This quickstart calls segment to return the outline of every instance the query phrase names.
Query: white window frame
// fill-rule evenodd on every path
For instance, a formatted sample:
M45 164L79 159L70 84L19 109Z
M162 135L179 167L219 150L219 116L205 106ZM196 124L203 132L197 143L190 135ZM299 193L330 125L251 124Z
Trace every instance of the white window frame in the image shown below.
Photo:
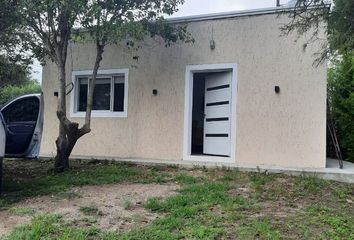
M129 69L109 69L107 70L98 70L98 78L106 76L111 76L114 82L114 77L112 76L119 75L124 75L124 112L118 112L103 110L92 110L91 117L94 118L128 118L128 89ZM84 70L82 71L72 71L72 81L74 84L74 89L71 93L70 104L70 117L75 118L84 118L87 112L78 112L77 109L79 88L78 83L78 77L88 77L93 74L93 70ZM111 81L111 93L113 93L113 85ZM111 110L112 108L112 101L113 97L111 94Z

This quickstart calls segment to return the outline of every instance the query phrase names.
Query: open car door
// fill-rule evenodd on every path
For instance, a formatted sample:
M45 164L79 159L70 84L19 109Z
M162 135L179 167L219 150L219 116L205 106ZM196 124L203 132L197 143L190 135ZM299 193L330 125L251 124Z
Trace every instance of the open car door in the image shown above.
M0 111L0 160L5 156L5 152L6 136L5 127L1 113Z
M43 123L43 99L41 94L30 94L15 99L4 106L1 110L6 133L5 156L7 157L30 158L34 158L38 157L40 146Z
M0 196L2 192L2 187L3 169L3 158L5 154L5 144L6 138L5 127L3 121L3 119L1 113L0 111Z

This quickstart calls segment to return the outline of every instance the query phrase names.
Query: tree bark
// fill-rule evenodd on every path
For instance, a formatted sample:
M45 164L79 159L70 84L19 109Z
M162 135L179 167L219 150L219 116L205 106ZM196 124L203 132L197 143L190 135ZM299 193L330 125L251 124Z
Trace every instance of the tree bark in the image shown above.
M91 115L93 104L93 97L96 80L98 71L104 50L104 45L97 41L96 44L96 49L97 51L92 78L89 89L87 103L85 120L85 124L80 129L78 123L72 122L66 117L66 88L65 67L65 63L61 64L61 63L58 64L59 74L59 89L57 111L57 116L59 120L59 135L56 141L57 150L57 154L55 158L55 172L62 172L69 168L69 158L72 152L74 147L79 139L80 138L91 131L90 124L91 126Z
M83 127L90 131L91 117L92 110L93 106L93 99L94 91L96 83L97 76L99 67L102 60L102 56L104 51L104 45L99 42L101 41L97 40L96 43L96 52L97 50L96 57L93 72L92 78L90 83L89 86L90 86L89 89L87 101L86 113L85 118L85 123Z
M58 66L59 76L59 88L57 108L57 114L59 121L59 135L56 141L57 150L57 154L55 158L55 171L57 172L61 172L68 168L69 167L69 163L67 158L65 158L65 154L68 143L65 124L61 119L66 113L66 78L65 73L66 75L65 66L65 62L59 60Z

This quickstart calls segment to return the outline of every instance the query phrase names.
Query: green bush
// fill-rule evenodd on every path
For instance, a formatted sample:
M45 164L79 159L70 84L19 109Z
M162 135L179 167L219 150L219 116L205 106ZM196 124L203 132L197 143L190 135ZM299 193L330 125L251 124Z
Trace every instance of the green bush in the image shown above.
M338 130L339 143L344 151L347 160L354 162L354 51L343 56L342 55L342 59L337 61L334 66L329 70L328 81L328 89L330 108L331 108L335 124Z
M0 88L10 85L16 85L18 86L26 83L31 79L30 75L31 69L27 63L15 62L11 61L8 57L3 54L0 54Z
M33 81L30 81L25 84L18 86L11 86L11 85L0 88L0 106L13 99L19 96L26 94L35 93L39 93L41 92L41 88L39 84L37 82Z

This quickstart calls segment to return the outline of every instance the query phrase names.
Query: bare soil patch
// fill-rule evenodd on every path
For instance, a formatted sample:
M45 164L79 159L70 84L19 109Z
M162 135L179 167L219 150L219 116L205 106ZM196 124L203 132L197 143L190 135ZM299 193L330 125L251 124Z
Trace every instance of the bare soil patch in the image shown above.
M118 230L126 230L138 226L143 226L156 219L159 215L145 210L143 206L149 198L156 197L165 198L174 195L179 185L168 184L164 185L158 184L113 184L111 185L87 186L72 189L68 192L56 195L31 198L10 206L14 209L20 208L33 209L36 214L48 213L62 215L65 220L71 221L78 226L96 226L101 229ZM32 216L20 216L10 210L4 210L0 212L0 237L6 235L16 226L27 223L31 220ZM93 209L96 211L84 211L84 209Z

